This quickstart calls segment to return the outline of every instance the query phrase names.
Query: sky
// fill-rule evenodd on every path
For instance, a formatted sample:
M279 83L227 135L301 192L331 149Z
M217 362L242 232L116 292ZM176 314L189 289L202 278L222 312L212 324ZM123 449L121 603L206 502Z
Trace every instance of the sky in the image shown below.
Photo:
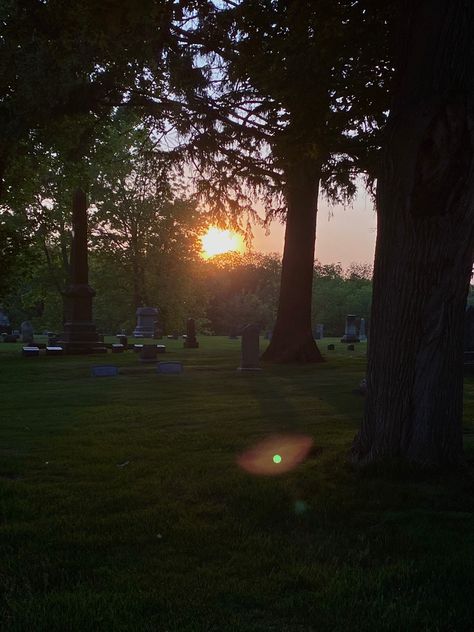
M373 264L376 232L376 216L371 197L366 192L363 186L360 186L356 197L351 205L345 207L341 206L331 206L324 198L320 198L317 223L317 232L315 258L323 264L340 263L346 269L352 262ZM254 228L255 237L253 243L253 250L268 253L273 252L282 253L284 240L284 226L278 222L272 222L270 229L270 235L266 236L264 230L258 227Z

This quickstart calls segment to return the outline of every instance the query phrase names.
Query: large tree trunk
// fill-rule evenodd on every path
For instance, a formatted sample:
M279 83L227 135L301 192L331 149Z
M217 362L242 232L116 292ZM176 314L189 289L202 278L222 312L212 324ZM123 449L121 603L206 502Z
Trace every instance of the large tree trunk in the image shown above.
M474 246L474 106L472 78L474 21L472 4L457 0L423 0L413 9L409 26L406 63L401 67L397 93L388 125L384 158L377 193L378 224L368 365L366 410L361 429L353 444L352 458L356 463L403 462L423 467L454 467L462 463L462 422L463 390L462 349L466 300L472 269Z
M277 362L319 362L324 361L312 335L311 320L312 286L313 275L317 204L320 176L320 166L311 160L302 160L288 168L286 175L287 187L286 191L287 213L281 282L277 318L270 344L262 356L263 360Z

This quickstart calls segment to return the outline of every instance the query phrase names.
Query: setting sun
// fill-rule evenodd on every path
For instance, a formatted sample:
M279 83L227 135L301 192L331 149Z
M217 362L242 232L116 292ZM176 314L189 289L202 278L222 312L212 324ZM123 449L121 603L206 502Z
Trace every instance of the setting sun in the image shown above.
M229 252L242 252L244 248L243 240L241 236L229 230L223 230L216 227L210 227L206 233L206 234L201 237L202 249L202 256L206 259L217 255Z

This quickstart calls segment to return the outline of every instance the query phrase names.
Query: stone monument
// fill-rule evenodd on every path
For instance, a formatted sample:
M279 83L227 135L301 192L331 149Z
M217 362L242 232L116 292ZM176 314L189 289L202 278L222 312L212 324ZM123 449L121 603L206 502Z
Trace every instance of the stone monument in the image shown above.
M183 348L198 348L199 344L197 341L196 336L195 321L192 317L187 320L187 330L185 342L183 344Z
M10 335L12 331L8 315L4 312L2 307L0 305L0 334L3 333Z
M323 339L324 335L324 325L320 323L319 323L315 325L314 336L314 340L319 340Z
M158 316L158 309L151 307L140 307L136 311L137 323L132 335L136 337L142 337L153 338L155 334L155 327Z
M33 342L34 334L33 327L30 321L25 321L21 323L20 331L21 329L21 341L25 343L30 344Z
M250 324L242 329L241 352L241 365L238 370L245 371L260 371L259 362L259 330L258 325Z
M356 322L356 315L347 315L346 320L345 333L340 342L347 343L352 343L359 342L359 337L357 336L356 325L355 320Z
M63 293L64 307L64 328L59 345L69 354L84 354L93 353L101 348L95 325L92 320L92 300L96 292L88 285L87 216L87 200L84 192L78 188L73 195L73 212L72 217L73 233L71 257L71 280L69 285Z
M359 340L362 342L366 342L367 340L365 319L361 317L360 321L359 332Z

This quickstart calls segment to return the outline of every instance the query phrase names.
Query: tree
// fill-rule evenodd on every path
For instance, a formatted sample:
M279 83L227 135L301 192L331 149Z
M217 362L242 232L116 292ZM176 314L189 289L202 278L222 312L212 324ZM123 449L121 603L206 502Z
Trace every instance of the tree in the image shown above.
M452 467L462 463L462 421L463 387L462 352L465 305L472 271L474 244L474 81L472 70L474 59L474 6L462 0L424 0L406 7L403 16L405 35L400 41L405 54L399 65L397 82L385 138L384 156L377 190L378 225L367 379L368 391L365 415L352 449L352 460L360 464L394 461L404 461L424 467Z
M207 191L210 205L223 206L226 195L228 212L236 213L240 204L247 210L246 192L261 192L269 213L283 214L287 218L278 311L273 337L262 359L281 362L323 360L312 335L311 320L312 283L318 194L321 189L333 199L350 197L355 190L353 179L357 170L368 169L368 157L376 144L375 133L384 117L387 78L391 74L384 42L384 13L371 2L279 0L243 0L239 2L216 2L205 18L203 50L210 52L217 71L210 68L213 102L207 117L205 107L201 106L201 137L194 141L191 158L197 158L199 174L207 174L208 189L202 179L200 191ZM372 42L367 47L369 32Z

